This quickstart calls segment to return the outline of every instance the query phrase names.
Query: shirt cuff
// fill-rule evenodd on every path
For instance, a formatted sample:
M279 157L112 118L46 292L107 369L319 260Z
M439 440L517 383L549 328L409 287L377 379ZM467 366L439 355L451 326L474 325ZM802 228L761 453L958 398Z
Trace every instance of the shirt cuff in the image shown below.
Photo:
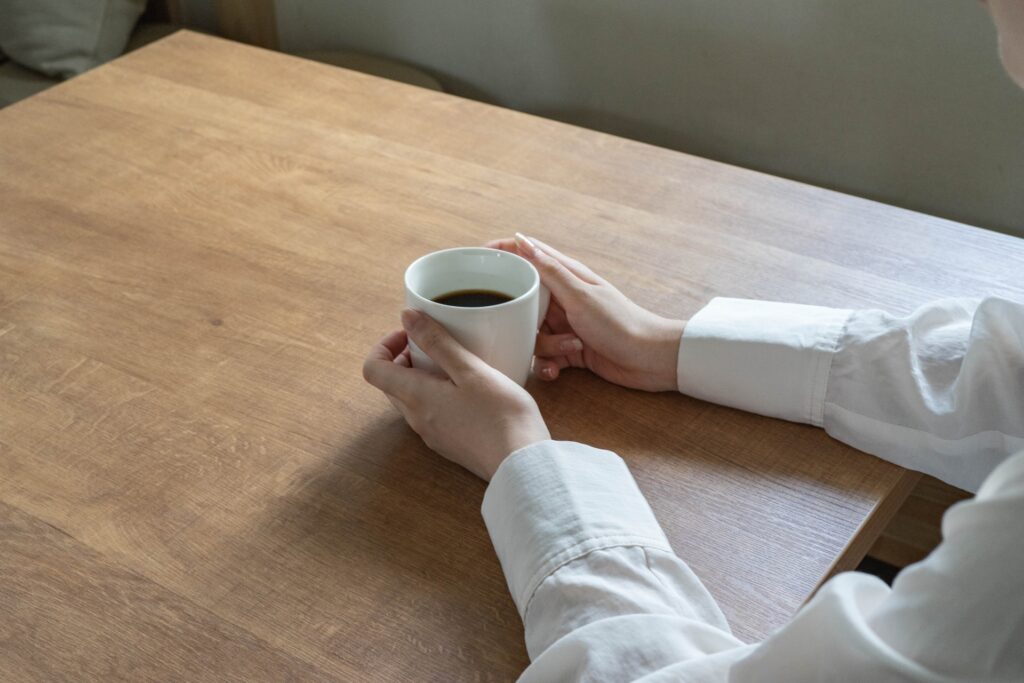
M792 304L721 298L715 298L686 324L680 346L677 370L679 391L695 397L767 416L822 426L823 409L831 361L851 310Z
M643 546L671 552L668 541L623 460L614 453L571 442L549 441L536 443L516 451L503 461L489 484L482 505L482 514L520 615L524 618L531 598L540 584L560 567L596 550L619 546Z

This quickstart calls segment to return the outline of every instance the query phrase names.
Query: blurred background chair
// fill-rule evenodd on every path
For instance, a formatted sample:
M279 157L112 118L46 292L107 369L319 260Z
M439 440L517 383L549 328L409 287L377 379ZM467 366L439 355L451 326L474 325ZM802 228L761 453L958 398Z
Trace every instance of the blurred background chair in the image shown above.
M280 49L274 0L217 0L217 21L220 34L231 39L275 50ZM402 62L363 53L345 50L317 50L313 51L290 51L296 56L438 91L444 91L439 81L423 70Z
M182 11L177 0L13 0L0 0L0 107L7 106L103 63L166 36L182 27ZM271 49L278 49L273 0L219 0L216 4L217 32L226 37ZM320 50L294 53L301 57L439 91L443 89L437 79L422 70L401 62L352 51Z

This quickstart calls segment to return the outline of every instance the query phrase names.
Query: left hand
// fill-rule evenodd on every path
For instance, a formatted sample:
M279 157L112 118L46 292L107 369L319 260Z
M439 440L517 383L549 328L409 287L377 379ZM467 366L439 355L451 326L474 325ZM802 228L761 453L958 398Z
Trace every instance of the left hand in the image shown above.
M516 238L493 241L485 246L518 254L536 266L543 283L551 292L551 300L546 317L536 341L534 371L543 380L555 380L566 367L587 368L604 379L621 386L648 391L674 391L678 389L677 360L685 321L661 317L639 306L584 264L539 241L517 233Z
M402 314L403 328L388 335L372 349L363 366L364 379L384 392L410 425L431 449L488 481L505 458L520 448L551 437L533 397L519 385L462 347L440 324L421 312L406 309ZM410 337L448 376L442 377L411 366L407 344Z

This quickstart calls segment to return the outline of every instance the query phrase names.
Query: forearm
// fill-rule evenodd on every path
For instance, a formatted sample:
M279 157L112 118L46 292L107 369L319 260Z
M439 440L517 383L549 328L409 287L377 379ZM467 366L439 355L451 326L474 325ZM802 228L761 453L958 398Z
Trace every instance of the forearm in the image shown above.
M995 298L983 301L945 300L925 306L902 319L877 311L859 311L717 298L690 320L683 335L677 370L680 391L700 398L770 416L822 426L836 438L905 467L921 470L964 488L975 489L995 466L1024 443L1024 306Z

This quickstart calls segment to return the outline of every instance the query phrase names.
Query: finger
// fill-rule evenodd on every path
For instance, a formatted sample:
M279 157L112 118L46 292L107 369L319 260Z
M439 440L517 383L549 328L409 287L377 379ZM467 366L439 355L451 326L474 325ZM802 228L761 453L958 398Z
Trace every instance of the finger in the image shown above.
M583 343L573 332L560 334L538 334L534 352L535 356L548 358L552 357L565 355L577 352L582 351L583 347Z
M389 333L371 348L368 358L392 361L408 346L407 333L403 328Z
M599 284L603 280L587 266L581 262L564 254L555 248L536 238L530 238L534 245L564 265L567 269L578 277L592 284Z
M555 297L564 305L579 301L584 293L587 284L568 269L558 260L533 244L526 236L516 233L516 242L520 255L532 263L537 269L543 282Z
M503 239L492 240L483 245L488 248L497 249L504 251L518 254L519 252L514 238L501 238Z
M552 381L558 378L559 372L558 366L553 362L546 360L538 359L534 365L534 372L539 378L545 381Z
M408 375L415 370L403 367L391 360L367 359L363 367L364 379L370 384L383 392L400 400L408 400L413 396L415 389L413 382L417 379Z
M468 351L451 336L441 325L424 313L407 308L401 313L402 323L410 337L429 358L457 384L469 377L479 372L487 366L477 357Z
M565 357L554 358L556 359L534 358L534 373L543 380L548 381L554 380L558 378L562 369L570 365L568 361Z
M535 246L539 248L563 264L569 271L591 284L599 284L604 280L585 264L578 260L568 256L551 246L534 237L526 238ZM518 245L516 238L503 238L489 241L485 245L486 247L524 255L525 250Z
M407 347L394 359L394 363L403 367L411 368L411 350Z
M545 319L545 323L553 333L563 333L572 331L571 325L563 308L554 301L549 306Z
M407 376L411 369L400 367L395 361L407 344L407 336L405 330L398 330L387 335L371 349L364 363L363 370L364 379L373 386L388 394L399 398L408 397L412 394L412 382L416 378Z

